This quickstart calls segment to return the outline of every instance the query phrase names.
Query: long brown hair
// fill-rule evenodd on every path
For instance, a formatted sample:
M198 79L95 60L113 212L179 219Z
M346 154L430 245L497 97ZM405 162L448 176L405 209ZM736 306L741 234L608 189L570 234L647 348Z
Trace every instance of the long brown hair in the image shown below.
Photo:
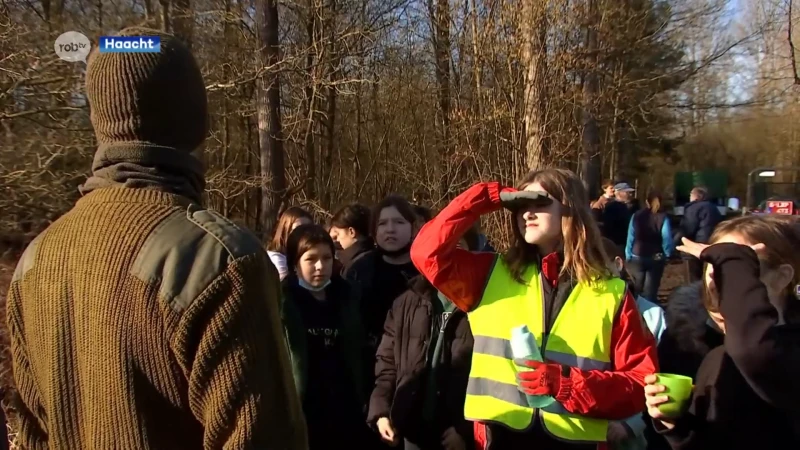
M658 192L652 191L647 194L646 203L648 207L653 214L656 214L662 211L662 200L661 196Z
M771 268L776 268L784 264L790 264L794 269L794 278L787 289L792 289L800 283L800 254L797 250L800 246L800 225L795 217L789 216L769 216L742 216L721 222L712 233L709 244L717 243L723 236L731 234L738 235L751 245L762 243L765 247L763 254L758 256L764 265ZM708 288L704 288L704 304L706 309L712 312L719 312L719 300L718 296L709 295Z
M294 206L285 210L281 215L272 238L267 247L268 250L284 254L286 253L286 246L289 234L291 233L294 222L299 219L305 218L313 222L313 217L306 211L299 207Z
M602 236L589 208L588 194L580 178L572 171L554 168L529 172L516 187L521 190L533 183L538 182L562 207L561 228L564 260L562 266L560 276L566 274L577 279L580 283L591 283L599 279L612 277L606 265L607 257L602 246ZM511 247L504 257L515 279L523 284L522 275L529 265L537 262L539 256L536 247L527 243L517 225L517 220L512 220L514 240Z

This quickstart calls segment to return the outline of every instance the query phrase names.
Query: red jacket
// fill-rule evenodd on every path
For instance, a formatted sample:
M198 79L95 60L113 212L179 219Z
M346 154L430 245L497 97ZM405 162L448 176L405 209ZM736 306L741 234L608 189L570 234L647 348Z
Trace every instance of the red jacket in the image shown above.
M460 309L470 312L480 301L496 255L492 253L473 253L456 247L459 239L481 216L502 209L498 194L502 191L514 191L510 188L504 188L497 182L476 184L461 194L421 229L411 248L411 259L425 277ZM613 371L585 371L571 367L569 377L561 382L571 387L571 394L562 402L563 408L572 413L610 420L624 420L644 410L644 377L658 371L655 339L644 326L633 296L627 292L614 323L611 338ZM485 433L481 424L475 424L477 449L483 449L485 445ZM606 446L602 444L597 448L602 449Z

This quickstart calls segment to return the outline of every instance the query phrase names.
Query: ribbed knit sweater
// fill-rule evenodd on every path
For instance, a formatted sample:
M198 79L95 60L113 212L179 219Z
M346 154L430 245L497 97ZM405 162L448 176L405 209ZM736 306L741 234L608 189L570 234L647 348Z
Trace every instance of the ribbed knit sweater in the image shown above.
M16 384L20 395L20 442L25 449L289 449L307 449L304 425L279 316L280 286L277 273L255 237L216 214L201 208L182 197L150 189L108 188L91 192L31 243L19 263L9 291L7 311Z

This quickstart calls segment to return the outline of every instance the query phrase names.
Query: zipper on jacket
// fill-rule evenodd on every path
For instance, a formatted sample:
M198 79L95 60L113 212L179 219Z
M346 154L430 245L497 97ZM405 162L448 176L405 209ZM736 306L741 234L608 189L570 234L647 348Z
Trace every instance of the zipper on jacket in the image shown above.
M424 360L423 365L423 369L427 367L430 357L431 350L430 348L431 336L428 336L423 342ZM432 315L433 308L432 304L428 305L425 305L427 308L426 314L432 322ZM409 322L409 331L413 322L413 317ZM430 322L429 323L428 327L429 331L432 328ZM422 303L425 303L424 299Z

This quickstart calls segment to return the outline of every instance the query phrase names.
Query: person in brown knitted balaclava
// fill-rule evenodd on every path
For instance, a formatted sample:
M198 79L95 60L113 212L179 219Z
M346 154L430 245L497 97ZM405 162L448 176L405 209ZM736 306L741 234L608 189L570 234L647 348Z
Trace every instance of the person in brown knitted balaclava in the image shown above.
M152 187L180 194L199 202L204 187L203 166L197 157L208 132L207 98L201 72L192 54L180 41L157 31L139 28L129 28L120 32L120 36L161 36L161 53L101 53L95 49L89 57L86 78L86 87L91 113L91 120L99 144L92 167L93 175L81 189L84 194L94 189L120 184L130 187Z
M89 59L86 80L91 117L98 141L92 175L81 190L83 195L73 208L32 241L19 261L7 297L7 312L15 381L18 391L19 442L22 448L87 449L91 448L162 449L238 448L307 450L306 429L295 388L280 319L280 287L278 275L256 237L199 204L203 186L203 168L198 156L207 132L207 103L201 73L191 53L176 37L145 29L125 29L119 34L161 36L161 53L100 53L95 50Z

